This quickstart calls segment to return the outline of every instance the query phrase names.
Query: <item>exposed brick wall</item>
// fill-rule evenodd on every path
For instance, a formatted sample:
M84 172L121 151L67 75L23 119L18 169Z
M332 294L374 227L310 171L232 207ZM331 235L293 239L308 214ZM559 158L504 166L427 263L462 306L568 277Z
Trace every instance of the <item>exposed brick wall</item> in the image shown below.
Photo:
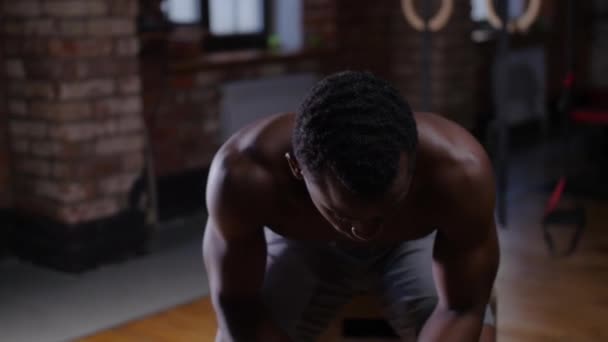
M144 61L143 73L144 85L144 113L149 130L155 168L158 176L164 176L194 169L204 169L208 167L214 154L221 143L220 138L220 115L221 87L225 82L268 77L301 72L317 72L320 67L318 62L314 59L303 58L296 61L286 61L218 66L213 68L162 71L158 72L158 60Z
M8 124L8 119L5 99L6 85L4 73L0 72L0 210L9 208L11 205L12 185L10 180L11 172L11 163L9 149ZM0 66L5 67L3 48L0 44ZM0 8L0 22L4 20L2 8ZM0 32L0 40L2 36Z
M20 211L45 215L65 224L74 224L110 216L125 208L127 192L143 167L144 138L137 52L138 46L136 28L137 0L30 0L14 1L4 0L1 5L6 14L2 24L5 55L4 71L7 89L7 110L14 168L15 204Z
M183 61L167 56L180 56L174 51L168 51L164 54L153 53L142 57L142 76L144 116L149 133L156 174L161 177L195 169L204 169L208 167L220 143L220 116L221 87L226 82L277 76L303 72L322 72L333 56L327 52L336 48L336 28L337 2L333 0L303 0L304 41L306 50L323 50L322 55L301 56L293 58L258 56L250 59L238 57L239 52L229 53L223 59L216 54L209 63L204 63L205 57L204 52L199 56L189 56ZM173 68L168 65L189 65L194 66ZM169 43L167 49L172 50Z
M304 0L304 28L306 48L323 48L334 53L299 61L281 60L264 62L228 63L223 66L199 64L189 69L172 70L166 56L143 59L144 114L149 130L157 174L162 176L192 169L206 168L219 144L219 105L221 98L220 88L223 82L274 76L300 71L315 71L326 73L344 69L369 70L394 82L417 111L421 106L421 34L410 28L403 17L399 0L391 0L381 5L361 0ZM471 24L468 5L455 6L455 12L447 27L441 32L434 34L433 53L432 110L447 116L468 127L472 125L474 112L475 54L470 36Z

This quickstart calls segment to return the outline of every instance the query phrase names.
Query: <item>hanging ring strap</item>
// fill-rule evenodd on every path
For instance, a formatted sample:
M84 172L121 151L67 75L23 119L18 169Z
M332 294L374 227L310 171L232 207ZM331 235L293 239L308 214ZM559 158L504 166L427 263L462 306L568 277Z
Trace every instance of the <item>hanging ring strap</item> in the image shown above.
M515 32L515 31L524 33L528 31L532 24L535 22L539 15L542 1L540 0L528 0L528 5L524 13L518 18L508 23L507 28L509 32ZM493 0L485 0L488 13L488 20L492 27L496 29L502 29L503 25L503 21L497 13Z
M441 5L438 12L429 20L428 25L429 31L436 32L445 27L451 16L453 11L453 0L442 0ZM401 0L402 10L405 17L409 24L417 31L424 31L426 24L423 18L420 17L414 7L413 0Z

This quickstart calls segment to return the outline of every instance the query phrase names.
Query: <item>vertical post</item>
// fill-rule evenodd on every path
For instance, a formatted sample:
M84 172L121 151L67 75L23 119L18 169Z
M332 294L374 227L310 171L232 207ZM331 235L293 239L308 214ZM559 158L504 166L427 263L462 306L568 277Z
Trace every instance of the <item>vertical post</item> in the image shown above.
M562 92L559 105L561 132L561 141L566 157L562 167L563 176L565 180L572 171L572 165L576 165L574 158L576 149L575 144L576 139L572 139L575 133L570 120L570 113L572 109L573 93L573 88L576 80L575 73L575 59L574 54L576 50L574 37L575 33L576 7L574 0L567 0L566 37L565 43L566 69L562 85Z
M422 110L427 112L432 110L431 94L432 90L431 83L431 70L432 60L431 62L432 55L431 51L432 47L432 35L430 30L431 8L431 4L432 0L423 0L423 18L425 23L422 38L422 77L421 81L422 83Z
M568 114L569 113L572 99L572 87L574 86L575 78L575 65L574 60L575 42L574 38L576 10L575 7L574 0L567 0L566 27L565 54L566 73L564 77L562 85L563 89L562 99L561 99L560 104L562 132L566 136L570 133L568 129L569 125L568 126L569 121Z
M509 153L508 124L503 104L505 103L508 78L506 60L509 48L509 35L508 30L509 12L509 0L498 0L499 15L503 24L501 28L497 45L494 80L495 104L495 111L498 135L497 157L498 197L498 219L503 227L507 227L508 211L507 197L509 165L508 160Z
M567 9L567 25L565 53L566 53L568 72L573 73L574 71L574 53L575 49L573 45L574 45L574 38L576 19L576 9L574 4L574 0L568 0Z

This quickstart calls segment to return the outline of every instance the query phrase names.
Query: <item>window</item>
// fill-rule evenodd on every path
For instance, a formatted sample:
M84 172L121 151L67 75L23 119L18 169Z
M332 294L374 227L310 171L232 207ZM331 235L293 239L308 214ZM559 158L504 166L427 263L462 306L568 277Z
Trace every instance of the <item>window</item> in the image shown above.
M201 17L200 0L166 0L162 2L162 9L166 16L169 21L175 24L195 24L200 23Z
M267 43L267 39L270 32L270 11L269 0L201 0L203 10L202 23L208 34L205 40L205 48L208 50L222 50L252 48L265 48Z
M264 31L264 10L263 1L217 0L209 0L209 30L211 34L218 36L250 34L256 34Z
M479 22L483 22L487 21L487 11L486 0L471 0L471 17L474 21ZM509 0L508 3L508 8L509 18L514 18L518 17L523 14L527 1L523 0ZM499 6L498 1L494 1L496 11L499 12Z
M201 25L206 33L204 49L209 51L256 48L266 48L269 35L273 34L279 39L281 51L297 51L303 46L302 0L164 0L162 4L163 11L168 20L175 25Z
M496 31L490 24L488 20L488 9L486 0L471 0L471 13L470 15L475 24L475 28L471 34L471 37L474 42L481 43L492 40L496 33ZM527 1L525 0L508 0L508 10L509 18L516 18L521 16L524 12ZM499 16L500 7L499 1L494 0L494 6Z

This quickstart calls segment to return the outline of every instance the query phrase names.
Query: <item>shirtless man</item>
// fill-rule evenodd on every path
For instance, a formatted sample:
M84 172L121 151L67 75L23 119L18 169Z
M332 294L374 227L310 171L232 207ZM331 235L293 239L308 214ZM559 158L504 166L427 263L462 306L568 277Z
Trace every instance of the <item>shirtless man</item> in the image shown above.
M466 130L438 115L413 112L392 86L368 73L343 72L327 77L314 86L297 113L279 114L249 125L232 136L217 153L212 163L207 186L207 204L209 215L203 243L203 255L210 283L210 293L219 325L217 341L271 342L276 341L315 341L338 311L354 294L373 290L384 302L388 320L404 341L494 341L493 317L487 306L499 264L499 252L494 214L495 189L492 168L484 150Z

